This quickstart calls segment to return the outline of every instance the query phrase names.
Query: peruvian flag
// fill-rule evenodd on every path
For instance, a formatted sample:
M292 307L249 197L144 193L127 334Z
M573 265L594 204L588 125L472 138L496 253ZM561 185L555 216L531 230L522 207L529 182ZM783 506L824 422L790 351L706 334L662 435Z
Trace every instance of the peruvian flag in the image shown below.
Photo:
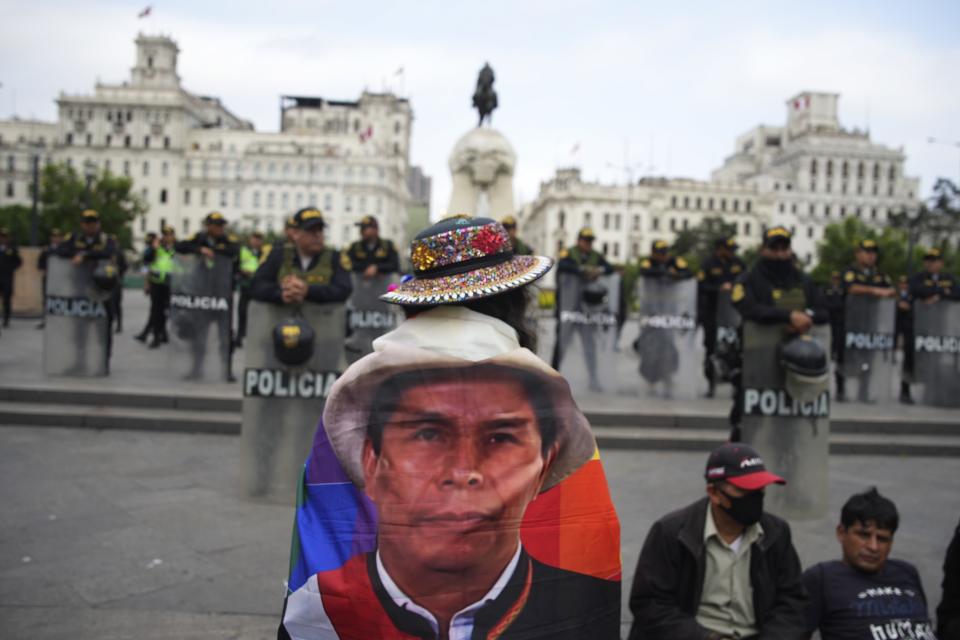
M810 100L809 96L804 96L795 100L793 104L795 110L799 110L809 108Z
M153 6L147 5L143 10L138 13L138 18L143 18L147 17L151 15L152 7Z

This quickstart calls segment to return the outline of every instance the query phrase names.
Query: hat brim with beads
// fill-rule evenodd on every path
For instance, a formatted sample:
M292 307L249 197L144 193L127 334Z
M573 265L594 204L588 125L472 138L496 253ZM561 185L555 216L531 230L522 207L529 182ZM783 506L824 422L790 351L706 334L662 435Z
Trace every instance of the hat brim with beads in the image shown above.
M387 302L405 305L426 305L457 304L465 301L492 296L528 285L546 274L553 265L553 260L545 256L525 256L515 255L508 235L502 224L488 218L455 217L443 220L421 232L411 243L411 261L413 265L413 277L379 298Z

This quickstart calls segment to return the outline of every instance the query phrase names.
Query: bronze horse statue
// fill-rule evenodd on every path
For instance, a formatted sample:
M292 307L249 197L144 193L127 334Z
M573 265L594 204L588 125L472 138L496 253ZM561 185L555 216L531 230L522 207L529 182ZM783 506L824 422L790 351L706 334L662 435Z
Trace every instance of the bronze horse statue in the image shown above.
M485 119L489 122L492 120L492 113L498 107L497 95L493 87L495 76L493 70L487 62L478 74L476 88L472 98L473 106L478 110L479 116L478 127L482 126Z

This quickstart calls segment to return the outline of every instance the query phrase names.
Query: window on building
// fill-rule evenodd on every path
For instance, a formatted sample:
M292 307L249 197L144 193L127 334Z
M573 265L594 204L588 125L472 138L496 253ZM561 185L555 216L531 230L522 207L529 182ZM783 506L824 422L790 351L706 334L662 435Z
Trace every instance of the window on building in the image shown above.
M812 159L811 161L810 170L811 175L816 175L818 171L818 164L816 159Z
M288 175L290 171L290 166L289 162L285 162L282 166L282 171L283 175Z
M608 243L603 241L602 246L602 252L605 257L608 253L608 248L609 250Z
M226 207L228 204L228 194L226 190L221 190L220 192L219 207Z
M275 195L273 191L268 191L266 198L266 206L269 210L274 208L275 201L274 199Z
M289 208L289 193L284 191L281 195L281 207L285 210Z
M6 186L6 196L11 198L15 196L15 184L12 182L8 182Z
M73 141L73 134L71 133L67 133L65 137L65 144L69 146L72 145Z
M811 203L808 207L808 212L810 216L814 216L815 214L815 205Z
M831 208L829 205L825 205L824 208L824 216L826 217L830 217L831 213Z
M727 206L727 202L726 199L721 199L720 202L720 207L721 211L726 211Z
M185 218L182 222L182 233L185 235L189 234L190 228L189 219Z
M145 203L149 200L148 195L148 188L144 187L141 192L142 198Z
M92 134L88 133L87 135L86 133L86 146L91 146L93 137Z
M358 197L358 211L361 213L367 213L367 203L365 194Z
M640 230L641 220L639 215L635 214L634 216L633 214L632 230L634 231L638 231Z
M108 133L105 137L105 146L110 147L112 144L112 135Z
M865 173L865 167L863 162L862 161L858 163L857 170L857 177L861 179L864 177Z
M735 213L739 211L739 200L735 199L734 199L732 203L732 209Z
M131 173L130 161L126 160L124 160L123 165L123 172L124 176L129 177L130 177Z
M353 211L352 210L352 198L349 194L344 197L344 211L349 212Z
M332 194L326 193L324 196L324 208L328 211L332 209Z
M893 184L890 184L888 187L888 196L894 196L895 189Z
M165 136L167 137L164 137L164 144L163 142L164 149L169 149L170 147L171 141L169 136Z
M622 218L620 213L616 213L615 215L614 213L614 230L616 231L620 231L621 229L621 220Z
M588 226L586 227L592 226L592 213L588 211L584 213L584 226Z
M873 179L875 180L879 180L880 176L881 169L879 163L878 163L874 165L873 170Z
M744 235L749 236L751 233L751 223L749 222L745 222L744 225Z
M843 161L841 165L841 176L844 178L848 177L848 163L847 161Z
M749 213L750 211L751 213L752 205L752 201L748 200L746 201L745 202L745 211Z
M232 193L234 193L234 204L233 202L235 208L240 208L242 205L242 193L240 190L236 190Z
M204 179L208 178L209 172L209 162L205 160L202 162L201 169L201 174Z
M698 196L695 200L695 209L700 210L701 208L701 198L699 197Z
M839 212L839 214L841 218L845 217L846 213L846 207L842 205L841 206Z
M688 228L688 219L684 218L682 221L682 228L683 230L687 230Z
M830 178L833 174L833 164L832 160L828 160L826 164L826 175Z
M796 203L792 203L790 209L791 207L791 212L792 214L796 214L797 212L797 205Z
M878 195L878 184L876 183L874 183L872 189L872 193L874 196Z
M619 258L620 252L620 246L619 242L614 242L613 247L613 257L615 258Z
M104 171L108 174L111 170L111 160L108 159L104 161Z
M169 172L169 163L165 161L161 163L161 176L163 177L167 177Z
M560 210L558 216L558 228L560 229L564 229L565 227L565 212L562 210Z
M149 135L144 137L144 148L149 148L151 140Z
M184 205L189 205L191 199L190 195L191 193L189 189L185 189L183 193L183 201Z
M659 218L655 217L654 217L652 218L651 219L651 227L653 231L659 230Z
M255 209L260 207L260 193L259 191L255 191L253 192L252 201L252 205Z
M166 204L168 195L167 189L164 188L160 190L159 200L160 204Z
M609 230L610 228L610 223L611 217L609 212L607 212L603 214L603 229L605 230Z
M141 233L146 232L146 228L147 224L146 216L141 216L140 219L140 225L139 225Z
M208 198L208 193L206 189L202 189L200 193L200 205L203 206L207 206Z
M713 198L709 198L707 201L707 209L711 211L713 210L714 206L714 202Z
M127 135L124 138L124 145L127 149L131 146L131 136Z
M683 208L688 210L689 206L689 198L688 196L684 196L683 201Z
M785 211L785 207L784 203L780 202L778 206L778 210L780 213L784 213Z
M676 208L677 204L677 198L674 194L672 197L671 195L671 208Z
M127 122L131 122L132 120L132 111L127 111L126 114L126 118Z
M897 174L897 170L895 166L891 165L889 168L888 176L888 180L892 182L896 180Z
M779 191L780 187L780 183L778 182L774 182L773 187L775 191Z
M672 231L676 231L676 219L674 218L670 218L669 223L669 229Z
M814 192L817 190L817 184L816 180L813 180L811 183L811 191L815 191Z
M302 206L303 199L303 195L301 192L297 192L295 195L295 207L299 210Z
M144 161L142 167L142 175L146 177L147 176L149 176L149 163L148 161Z
M740 233L740 226L739 221L735 221L732 223L734 231L734 235L739 235Z
M276 171L276 166L274 162L269 162L268 165L267 169L268 175L273 175Z

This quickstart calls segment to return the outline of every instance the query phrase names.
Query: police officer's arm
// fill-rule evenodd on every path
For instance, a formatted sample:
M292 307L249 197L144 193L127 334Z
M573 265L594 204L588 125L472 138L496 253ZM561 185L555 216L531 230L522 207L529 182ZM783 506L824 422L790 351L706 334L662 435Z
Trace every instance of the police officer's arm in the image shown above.
M83 251L84 260L101 260L114 258L117 254L117 246L113 239L108 236L105 240L101 249L87 249Z
M683 257L676 257L673 261L673 267L674 271L673 276L678 279L686 279L692 277L693 273L690 271L689 264Z
M910 294L913 299L925 300L938 294L937 288L926 285L926 272L920 272L911 277L909 284L909 290Z
M277 304L283 304L282 290L278 280L278 276L282 263L284 252L281 250L271 252L259 266L252 279L250 286L250 297L255 300Z
M754 277L747 277L739 280L734 287L731 299L736 309L744 319L763 324L789 323L791 310L777 307L766 301L764 294Z
M13 270L19 269L22 264L22 259L16 246L12 247L13 257Z
M824 324L829 322L830 318L830 314L820 287L809 277L805 277L804 285L806 302L808 306L805 312L812 312L812 319L815 324Z
M55 255L66 258L74 258L80 250L76 243L77 239L76 234L71 234L67 239L60 243L53 251Z
M387 249L387 256L382 262L378 263L378 272L381 274L387 274L399 272L399 258L398 253L392 242L387 239L384 243Z
M147 246L143 252L142 261L145 266L152 264L156 258L156 249L152 246Z
M216 243L213 249L215 253L234 259L235 261L239 259L240 251L240 245L235 236L231 236L223 239L221 241Z
M658 275L657 271L653 267L652 261L648 258L646 258L642 260L641 259L639 273L643 276L653 276Z
M557 266L558 272L573 273L578 274L581 272L579 264L568 254L561 254L560 260L558 261Z
M352 283L349 272L342 267L339 252L330 252L330 258L333 269L331 279L328 284L310 284L306 296L306 300L318 303L346 301L352 291Z
M603 274L606 275L613 274L614 270L613 266L606 260L603 254L599 254L600 260L599 267L603 270Z
M183 254L196 254L203 245L199 236L199 233L196 233L188 239L175 242L174 247L175 252Z

